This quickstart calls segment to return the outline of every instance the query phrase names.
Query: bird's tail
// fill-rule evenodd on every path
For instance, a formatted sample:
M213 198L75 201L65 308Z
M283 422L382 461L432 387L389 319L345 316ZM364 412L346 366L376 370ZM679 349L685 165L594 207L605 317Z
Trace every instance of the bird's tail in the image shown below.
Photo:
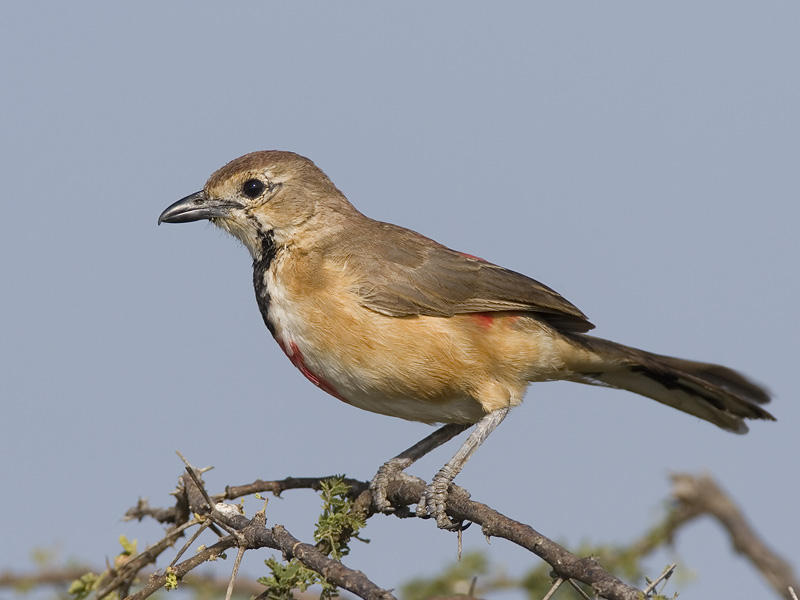
M723 429L737 433L748 432L744 419L776 420L773 416L760 406L771 400L768 392L736 371L719 365L692 361L654 354L595 337L573 333L569 338L579 350L569 365L576 381L628 390L655 400L708 421Z

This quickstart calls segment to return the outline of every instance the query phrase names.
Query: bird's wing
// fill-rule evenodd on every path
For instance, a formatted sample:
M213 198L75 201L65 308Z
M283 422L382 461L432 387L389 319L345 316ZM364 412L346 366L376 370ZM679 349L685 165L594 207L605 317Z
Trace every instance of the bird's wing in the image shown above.
M384 223L377 223L383 230L380 234L370 227L370 239L349 241L348 248L357 248L346 260L363 275L356 291L363 305L373 311L395 317L422 315L445 317L467 313L510 311L530 312L553 326L566 331L585 332L594 327L580 310L552 289L531 278L477 258L454 251L410 230Z

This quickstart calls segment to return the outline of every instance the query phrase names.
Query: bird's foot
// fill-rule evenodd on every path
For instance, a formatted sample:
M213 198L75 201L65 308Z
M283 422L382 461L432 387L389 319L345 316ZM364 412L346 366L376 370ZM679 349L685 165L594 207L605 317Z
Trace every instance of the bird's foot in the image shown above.
M463 522L451 519L446 513L449 490L452 480L446 470L442 468L434 477L432 483L426 487L421 497L418 505L416 511L417 516L421 518L435 518L438 528L450 531L457 531L463 528Z
M389 482L394 479L399 479L411 481L417 481L418 479L404 473L403 470L409 466L412 461L404 458L395 457L383 464L368 485L371 492L373 504L378 511L389 514L395 512L395 508L387 497L387 487Z
M434 518L439 528L451 531L457 531L463 528L463 522L451 519L446 512L447 502L454 475L446 465L434 477L431 484L426 486L417 506L415 515L419 518ZM422 481L418 478L407 474L402 471L412 463L409 459L396 457L383 464L370 482L369 487L372 497L372 502L375 509L383 513L405 516L408 511L406 507L399 509L390 502L387 496L387 488L389 483L394 480L398 480L410 483L418 483Z

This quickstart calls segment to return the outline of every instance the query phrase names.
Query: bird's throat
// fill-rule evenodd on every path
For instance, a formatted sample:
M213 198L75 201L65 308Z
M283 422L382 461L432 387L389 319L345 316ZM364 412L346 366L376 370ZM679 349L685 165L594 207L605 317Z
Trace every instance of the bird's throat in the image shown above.
M267 283L267 279L269 271L278 253L278 249L274 239L274 233L271 231L266 231L260 237L260 250L256 255L253 262L253 280L257 303L266 326L272 335L276 338L276 331L274 326L269 319L269 312L271 301L270 292Z

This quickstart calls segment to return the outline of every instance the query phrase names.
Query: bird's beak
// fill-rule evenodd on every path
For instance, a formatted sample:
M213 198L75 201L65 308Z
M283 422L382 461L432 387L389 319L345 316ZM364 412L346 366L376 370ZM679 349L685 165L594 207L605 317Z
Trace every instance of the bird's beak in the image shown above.
M181 223L229 216L232 209L242 207L237 203L232 201L209 198L205 192L201 190L178 201L166 208L159 217L158 224L165 223Z

